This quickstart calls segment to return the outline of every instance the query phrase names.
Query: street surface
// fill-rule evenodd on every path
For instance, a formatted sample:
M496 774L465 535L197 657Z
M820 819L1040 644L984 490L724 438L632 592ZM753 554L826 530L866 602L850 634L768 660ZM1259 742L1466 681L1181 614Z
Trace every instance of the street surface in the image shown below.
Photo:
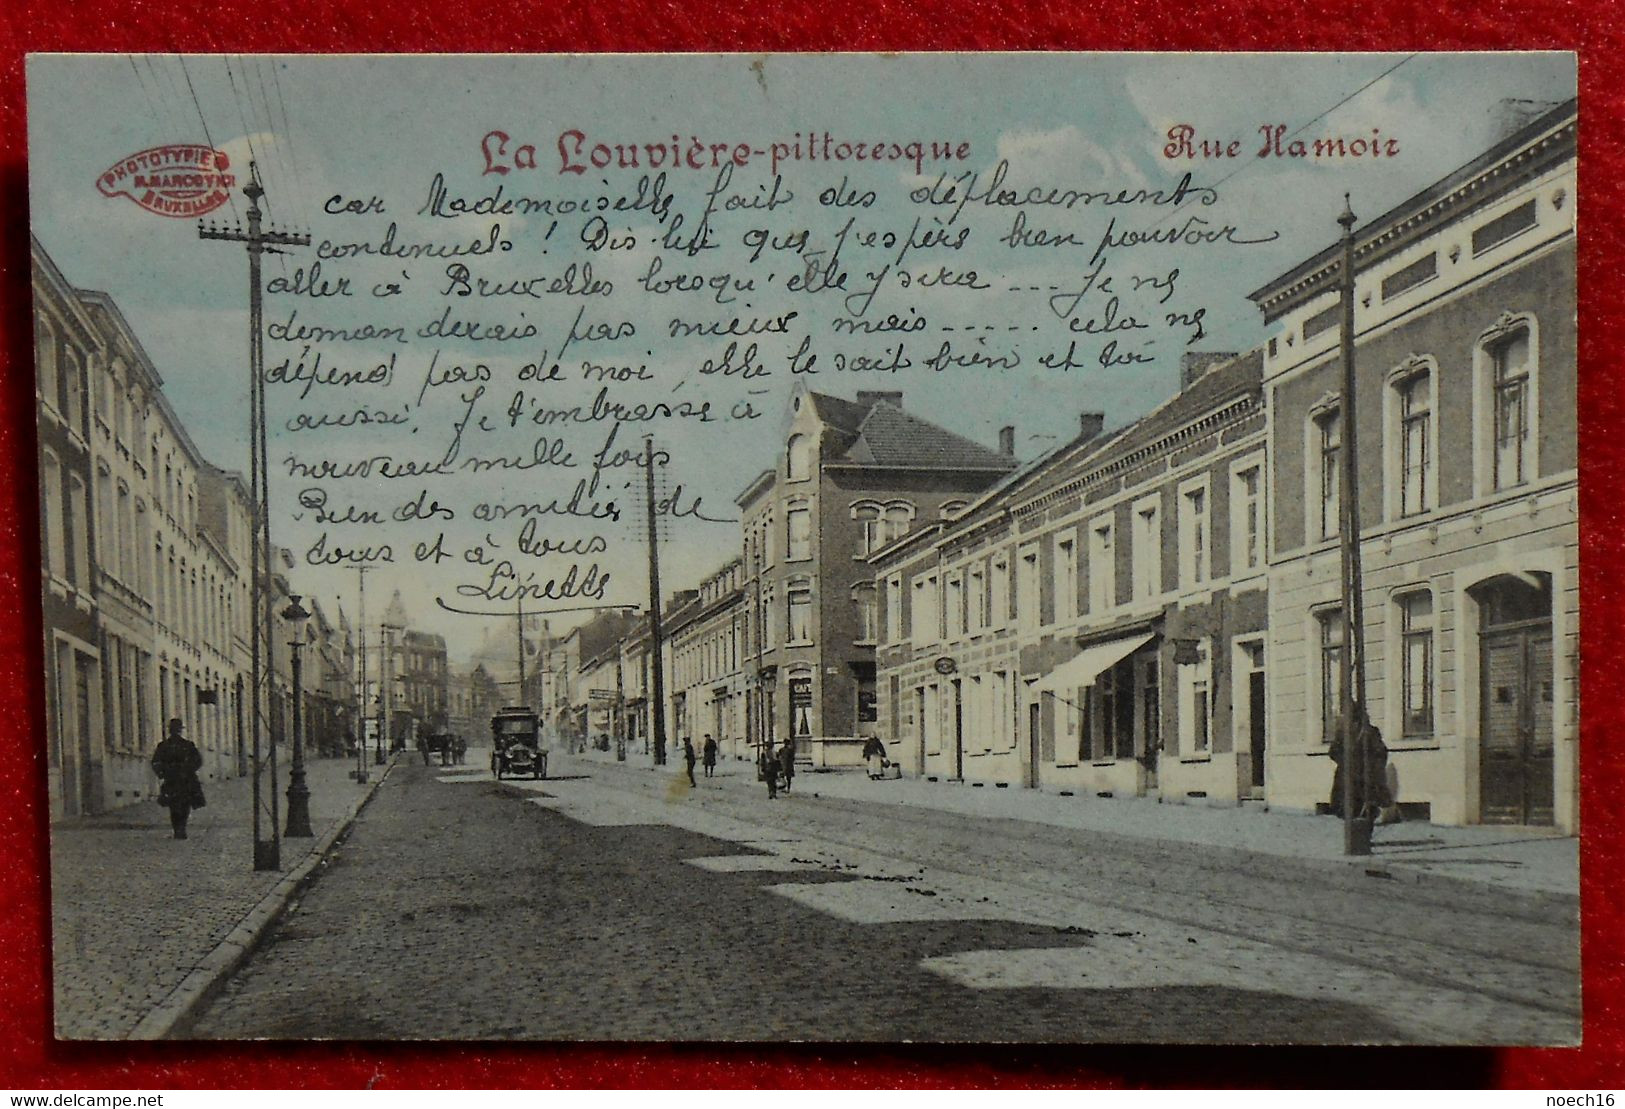
M263 947L181 1034L198 1037L527 1039L1560 1043L1579 1037L1578 943L1572 901L1454 885L1405 884L1241 853L870 801L815 796L822 775L800 774L794 792L771 802L742 763L691 790L681 770L566 758L555 749L549 781L493 782L480 749L452 771L403 760Z
M350 761L321 759L307 762L313 838L282 840L279 871L254 871L251 780L240 778L205 783L208 805L192 814L187 841L173 840L167 811L151 801L128 805L106 814L57 823L51 827L52 980L54 1029L62 1039L107 1039L128 1036L154 1007L166 999L198 964L344 816L364 788L349 778ZM287 784L284 765L278 800ZM371 767L372 781L386 768ZM270 837L268 813L263 835Z

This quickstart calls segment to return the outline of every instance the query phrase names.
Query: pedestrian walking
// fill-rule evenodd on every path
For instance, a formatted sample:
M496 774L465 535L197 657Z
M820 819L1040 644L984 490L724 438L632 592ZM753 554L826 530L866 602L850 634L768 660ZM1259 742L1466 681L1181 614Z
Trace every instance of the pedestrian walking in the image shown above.
M1365 762L1363 776L1365 815L1373 824L1389 824L1399 822L1401 818L1388 779L1388 750L1379 729L1373 725L1368 725L1364 734L1363 754Z
M683 741L683 755L687 777L691 788L698 786L694 774L694 770L696 762L696 754L690 739L686 738Z
M431 751L426 737L419 735L417 742L417 746L423 761L424 765L431 765Z
M778 758L771 751L764 749L759 765L759 770L762 780L766 783L769 799L777 799L780 765Z
M870 736L865 743L862 753L871 779L877 780L883 777L886 761L884 744L875 736Z
M168 734L157 746L152 757L152 768L161 782L158 797L159 804L169 809L174 839L186 839L189 815L194 808L203 808L206 802L198 773L204 762L196 746L182 735L182 720L175 718L169 721Z
M782 787L785 793L790 792L792 782L795 772L794 764L796 751L794 739L787 739L779 751L782 779Z
M708 732L704 738L702 749L702 758L705 778L713 778L717 762L718 747L714 738Z

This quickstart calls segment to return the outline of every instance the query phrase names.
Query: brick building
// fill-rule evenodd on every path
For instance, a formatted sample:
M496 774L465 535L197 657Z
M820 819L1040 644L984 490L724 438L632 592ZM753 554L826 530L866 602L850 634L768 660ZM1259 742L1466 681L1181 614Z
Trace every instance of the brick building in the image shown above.
M878 626L877 587L866 556L919 523L958 509L1015 468L1012 431L1005 431L1002 451L985 447L905 411L901 392L860 392L850 401L796 386L778 459L741 493L743 597L755 630L747 729L754 745L795 738L802 758L822 763L856 762L863 741L877 729L875 659Z
M929 776L1070 789L1110 796L1154 795L1173 800L1239 800L1261 792L1265 591L1261 357L1188 356L1181 366L1181 391L1146 417L1107 436L1098 413L1085 413L1076 439L1013 477L952 519L882 550L870 560L884 585L881 713L894 759Z
M1572 100L1527 123L1470 163L1356 231L1357 433L1368 707L1390 750L1390 777L1400 804L1442 823L1507 822L1577 827L1578 649L1578 522L1576 457L1575 104ZM1344 439L1338 320L1339 248L1332 246L1252 293L1270 329L1263 372L1271 410L1270 655L1273 663L1271 802L1305 810L1327 799L1332 771L1325 743L1336 712L1341 631L1338 556L1337 461Z

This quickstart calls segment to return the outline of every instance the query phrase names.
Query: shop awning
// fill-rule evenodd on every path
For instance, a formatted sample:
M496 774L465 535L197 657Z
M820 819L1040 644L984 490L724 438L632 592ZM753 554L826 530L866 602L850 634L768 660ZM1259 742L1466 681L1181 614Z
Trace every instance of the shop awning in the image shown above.
M1093 684L1099 675L1149 642L1156 633L1142 633L1110 640L1087 647L1071 659L1055 668L1032 687L1035 692L1055 693Z

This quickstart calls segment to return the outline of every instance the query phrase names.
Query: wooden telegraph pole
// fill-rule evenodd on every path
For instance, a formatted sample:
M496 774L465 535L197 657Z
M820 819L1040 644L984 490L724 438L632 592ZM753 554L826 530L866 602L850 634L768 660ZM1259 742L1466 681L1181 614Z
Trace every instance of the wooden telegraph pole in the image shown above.
M250 161L250 180L243 190L248 200L247 229L200 223L197 230L201 239L243 243L248 253L250 325L249 346L250 372L250 480L255 522L252 532L251 602L254 614L251 656L252 681L251 712L252 725L254 866L256 870L280 870L280 845L275 736L269 737L270 811L271 840L261 839L261 736L262 704L268 709L271 693L267 677L273 672L274 615L270 603L272 553L270 531L262 315L261 255L269 250L310 245L310 236L263 228L260 201L265 193L257 175L257 162Z
M1371 821L1355 808L1364 808L1365 734L1366 716L1363 647L1362 583L1356 416L1354 216L1347 193L1344 210L1337 220L1342 228L1341 333L1342 389L1339 407L1341 424L1340 463L1340 534L1343 644L1340 660L1340 717L1343 782L1342 796L1345 854L1356 857L1371 854Z
M667 736L664 710L664 674L661 653L662 628L658 550L658 519L654 473L656 455L653 436L646 437L645 477L649 586L651 685L652 721L655 765L663 765L666 761Z

